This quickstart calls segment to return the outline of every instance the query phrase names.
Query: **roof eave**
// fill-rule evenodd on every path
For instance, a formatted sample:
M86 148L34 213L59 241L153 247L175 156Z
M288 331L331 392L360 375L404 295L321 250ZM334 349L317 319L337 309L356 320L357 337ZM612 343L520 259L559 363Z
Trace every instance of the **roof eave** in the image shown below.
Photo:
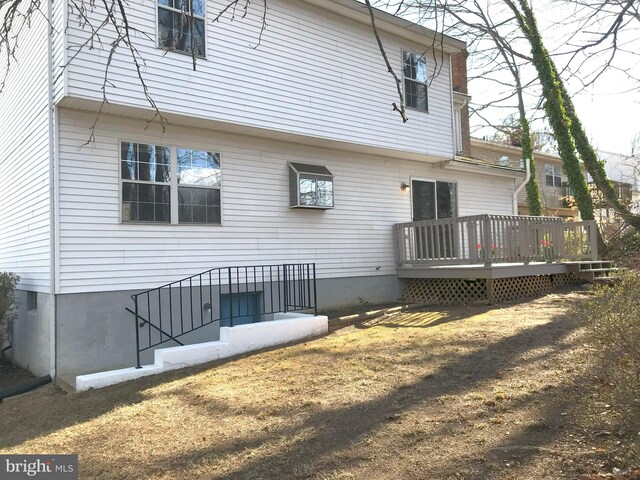
M466 48L465 42L449 36L445 35L379 9L375 9L376 23L378 29L417 43L427 44L451 54L458 53ZM302 1L346 17L361 23L370 24L370 17L366 5L356 0L324 0L320 3L315 0L302 0Z

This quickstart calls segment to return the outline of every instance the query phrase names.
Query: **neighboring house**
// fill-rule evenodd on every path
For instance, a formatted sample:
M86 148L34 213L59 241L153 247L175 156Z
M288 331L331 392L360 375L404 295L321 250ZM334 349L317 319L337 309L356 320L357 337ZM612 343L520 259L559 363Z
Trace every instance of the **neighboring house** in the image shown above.
M605 161L605 168L608 176L613 182L619 197L622 202L630 207L631 211L640 215L640 157L633 155L626 155L600 150L598 150L598 154L601 160ZM604 206L598 204L597 219L605 223L614 223L619 222L618 216L613 210ZM599 194L595 200L601 200Z
M576 211L568 207L565 197L572 195L568 184L568 180L562 168L562 160L558 155L539 152L535 152L534 156L537 168L537 177L543 209L543 215L554 216L567 219L576 217ZM521 147L515 147L475 138L471 138L471 156L500 165L507 165L523 167L522 160L522 151ZM526 198L526 189L522 189L518 197L518 215L528 215L529 211Z
M135 364L135 322L125 307L132 308L131 295L214 267L316 263L318 305L322 308L358 303L396 300L402 291L393 226L401 222L482 214L514 215L514 190L524 177L523 171L455 157L469 150L466 85L452 92L451 61L463 69L465 43L448 37L436 40L437 55L423 54L434 38L434 32L378 11L378 28L390 60L403 77L410 121L404 125L390 104L397 102L395 83L388 73L374 39L365 6L354 0L269 0L268 27L257 50L258 21L252 28L241 21L206 22L221 4L209 0L194 12L205 33L195 43L200 58L194 71L190 55L161 48L171 30L163 23L176 14L163 1L129 2L129 22L150 36L137 35L134 42L145 61L143 71L151 96L169 122L165 130L148 121L153 115L129 57L122 50L113 57L105 93L110 103L102 105L102 88L110 41L108 32L102 32L102 43L76 53L88 36L67 11L66 0L53 0L50 35L46 18L37 16L20 46L0 100L2 119L0 197L0 269L19 273L20 317L15 326L12 353L16 362L39 374L69 375ZM244 291L244 314L248 318L260 305ZM239 308L237 296L220 302L221 311ZM561 194L561 174L556 189L546 197L549 202ZM219 306L196 305L200 315ZM91 142L89 129L102 108Z

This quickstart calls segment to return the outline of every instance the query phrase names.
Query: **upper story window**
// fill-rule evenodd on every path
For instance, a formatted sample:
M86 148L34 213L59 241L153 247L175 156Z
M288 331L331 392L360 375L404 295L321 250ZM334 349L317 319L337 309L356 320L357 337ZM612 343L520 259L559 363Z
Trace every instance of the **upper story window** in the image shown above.
M562 187L562 169L560 166L556 165L545 164L544 170L545 174L546 182L545 180L546 186L553 187Z
M158 46L172 51L180 51L201 57L205 57L205 0L157 0L158 8Z
M427 82L427 65L425 56L405 51L403 53L403 71L404 79L405 101L407 107L428 111Z
M207 151L129 142L121 142L121 181L122 223L221 224L221 177L220 154Z

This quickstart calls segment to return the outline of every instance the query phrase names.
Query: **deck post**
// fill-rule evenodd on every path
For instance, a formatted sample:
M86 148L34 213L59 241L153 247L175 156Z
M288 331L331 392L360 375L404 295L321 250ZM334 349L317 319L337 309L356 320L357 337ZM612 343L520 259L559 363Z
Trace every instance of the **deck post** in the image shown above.
M598 261L598 244L597 225L595 221L596 220L592 220L587 223L587 227L589 231L590 251L591 256L590 259L592 261Z
M484 263L486 267L491 266L492 262L492 243L491 220L489 215L485 215L482 221L483 237L483 241Z
M494 279L492 278L489 278L485 279L486 290L486 294L487 298L489 304L492 305L496 303L495 294L494 283Z
M469 245L469 253L470 263L476 263L478 260L478 253L479 251L478 246L479 244L477 236L477 226L476 221L472 220L468 222L467 229L467 234Z

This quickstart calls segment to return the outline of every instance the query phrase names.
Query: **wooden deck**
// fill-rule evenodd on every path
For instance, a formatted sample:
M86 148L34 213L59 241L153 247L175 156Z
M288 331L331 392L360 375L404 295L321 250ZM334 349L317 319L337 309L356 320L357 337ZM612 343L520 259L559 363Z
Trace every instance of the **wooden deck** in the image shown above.
M524 276L561 274L573 272L571 266L574 262L565 262L555 263L537 262L528 264L516 263L512 263L492 264L486 267L484 264L466 265L448 265L426 266L425 265L400 267L397 268L397 276L404 279L417 278L450 278L473 279L506 278Z
M447 219L402 223L394 226L398 277L405 280L403 299L418 303L449 304L464 304L474 302L496 303L510 299L525 298L577 282L594 281L601 271L607 272L612 266L594 265L597 261L597 227L594 221L578 222L566 222L554 217L505 216L501 215L478 215Z
M492 215L479 215L447 219L402 223L394 226L396 247L397 273L400 278L446 278L479 279L502 278L571 273L573 263L597 260L597 227L595 221L566 222L554 217L539 217Z

